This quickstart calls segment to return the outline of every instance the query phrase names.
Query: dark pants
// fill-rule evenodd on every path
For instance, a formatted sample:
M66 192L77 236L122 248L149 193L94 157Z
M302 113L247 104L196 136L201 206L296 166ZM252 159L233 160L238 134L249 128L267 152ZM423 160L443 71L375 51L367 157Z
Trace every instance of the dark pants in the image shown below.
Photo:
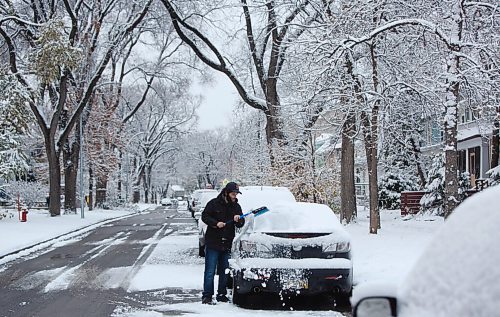
M222 251L216 250L205 246L205 260L204 283L204 289L202 295L204 297L212 296L214 293L214 279L216 268L219 276L218 284L218 288L217 290L219 295L226 295L227 293L226 284L227 286L227 277L226 270L229 266L228 262L230 255L230 250Z

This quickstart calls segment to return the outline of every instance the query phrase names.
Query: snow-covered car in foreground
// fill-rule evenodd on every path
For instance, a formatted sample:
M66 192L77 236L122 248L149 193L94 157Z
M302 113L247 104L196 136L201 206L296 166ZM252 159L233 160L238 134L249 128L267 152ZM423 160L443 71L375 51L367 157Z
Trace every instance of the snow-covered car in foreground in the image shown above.
M244 213L257 208L268 205L274 202L284 201L287 202L296 202L295 198L288 188L284 187L262 186L240 186L239 189L242 194L238 196L238 201ZM205 234L207 226L203 221L198 221L199 245L199 255L204 257L205 239ZM200 215L209 200L205 201L204 200L199 205L204 204L200 209ZM201 216L196 216L198 220ZM202 195L211 195L205 193ZM216 197L218 193L213 196Z
M244 306L257 293L265 292L274 293L298 293L306 295L319 294L336 294L338 299L345 302L350 295L352 288L352 265L350 247L350 238L334 213L328 206L319 204L294 202L284 202L269 204L270 211L257 217L250 217L242 231L234 240L232 258L230 262L230 268L233 279L233 303Z
M391 316L408 317L430 316L437 317L500 316L500 250L498 244L500 240L500 186L494 186L465 200L451 215L430 242L401 285L381 283L360 284L354 291L352 300L354 317L387 317Z

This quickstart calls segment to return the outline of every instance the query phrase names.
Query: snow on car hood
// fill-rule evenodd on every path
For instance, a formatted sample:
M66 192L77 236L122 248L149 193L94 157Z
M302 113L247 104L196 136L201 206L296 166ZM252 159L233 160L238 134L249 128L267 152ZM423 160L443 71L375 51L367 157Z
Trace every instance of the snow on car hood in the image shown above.
M450 216L417 262L400 289L399 298L400 316L404 317L415 316L432 316L436 317L445 316L463 317L474 316L499 316L500 308L500 250L498 246L500 239L500 186L495 186L473 196L464 201Z
M268 205L269 211L256 217L253 222L251 229L252 232L283 233L338 233L336 234L347 236L347 233L332 210L328 206L314 203L288 202L279 202Z

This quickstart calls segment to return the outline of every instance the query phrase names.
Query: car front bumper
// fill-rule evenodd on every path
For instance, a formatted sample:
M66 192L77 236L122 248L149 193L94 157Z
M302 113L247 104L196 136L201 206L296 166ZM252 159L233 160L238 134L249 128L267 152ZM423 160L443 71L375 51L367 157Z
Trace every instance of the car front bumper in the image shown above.
M231 269L235 287L239 294L244 294L254 292L270 292L274 293L285 292L293 292L303 294L334 293L349 293L352 288L352 262L348 259L310 259L290 260L284 259L281 261L270 261L254 262L260 264L252 266L244 258L243 261L235 261L231 260ZM271 265L266 265L266 262Z

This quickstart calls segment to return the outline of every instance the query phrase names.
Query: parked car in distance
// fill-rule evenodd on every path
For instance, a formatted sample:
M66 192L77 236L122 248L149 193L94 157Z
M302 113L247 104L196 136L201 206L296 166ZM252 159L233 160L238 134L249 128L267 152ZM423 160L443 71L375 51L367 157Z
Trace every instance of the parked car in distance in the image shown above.
M199 207L200 198L203 193L218 193L218 191L214 189L200 189L193 191L188 202L188 208L193 218L195 217L195 212L198 211Z
M171 198L165 197L163 198L162 198L160 202L162 206L171 206L173 205L172 200Z
M238 196L238 201L244 213L249 211L269 204L275 202L281 201L296 202L295 198L288 188L284 187L262 186L240 186L239 189L242 194ZM199 247L199 255L203 257L205 253L204 251L205 245L205 234L207 226L203 221L198 221ZM197 219L199 219L208 199L200 212Z
M233 243L233 250L230 268L233 278L233 304L244 305L251 303L254 296L259 293L292 294L312 295L321 294L334 295L335 299L343 303L347 302L352 290L352 269L350 237L334 213L328 206L319 204L295 202L281 202L268 204L270 211L260 216L250 219Z
M499 316L500 312L500 264L500 250L498 246L500 239L500 184L474 195L466 200L454 210L423 252L403 282L399 285L375 283L360 285L355 288L352 300L354 317L381 317L398 316L402 317L441 316L465 317L472 316Z
M188 200L183 197L177 197L177 210L180 211L187 211L188 209Z

